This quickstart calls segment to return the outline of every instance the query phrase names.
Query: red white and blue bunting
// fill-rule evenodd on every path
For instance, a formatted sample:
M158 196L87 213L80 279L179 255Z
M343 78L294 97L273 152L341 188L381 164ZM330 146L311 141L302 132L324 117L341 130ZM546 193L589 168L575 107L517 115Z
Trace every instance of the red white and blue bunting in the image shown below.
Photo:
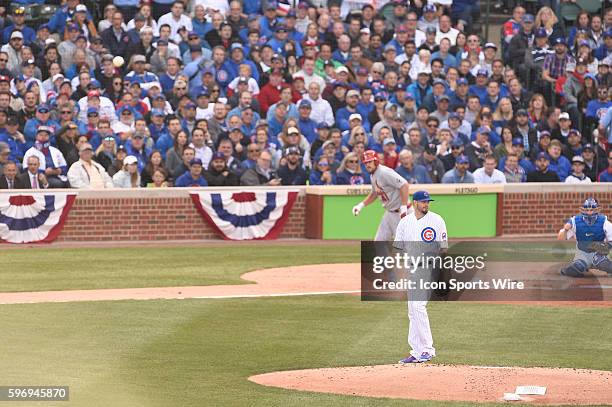
M12 194L0 194L0 242L17 243L34 243L51 242L57 238L65 222L76 197L76 193L57 193L51 194L35 193L30 195Z
M245 192L234 193L230 192L190 192L192 199L198 211L209 224L214 229L226 240L248 240L259 239L268 240L278 238L287 219L297 196L298 191L278 190L277 191Z

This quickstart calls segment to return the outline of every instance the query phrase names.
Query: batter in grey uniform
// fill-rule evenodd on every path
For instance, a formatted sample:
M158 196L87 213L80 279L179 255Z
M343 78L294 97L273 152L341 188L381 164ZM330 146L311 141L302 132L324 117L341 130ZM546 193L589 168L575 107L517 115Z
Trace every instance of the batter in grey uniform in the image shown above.
M396 229L401 219L408 214L414 212L409 205L409 185L407 181L391 168L379 164L378 154L372 150L368 150L363 153L362 160L371 176L372 192L361 202L352 208L354 216L358 216L361 210L366 206L375 201L379 196L385 211L375 237L374 241L390 241L394 239Z

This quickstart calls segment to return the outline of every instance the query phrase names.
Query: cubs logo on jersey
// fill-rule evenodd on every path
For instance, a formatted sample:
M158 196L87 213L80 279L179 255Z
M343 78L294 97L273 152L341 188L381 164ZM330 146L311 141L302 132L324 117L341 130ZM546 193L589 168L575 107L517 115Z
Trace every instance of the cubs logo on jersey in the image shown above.
M431 227L427 227L422 230L421 235L421 239L426 242L431 242L435 240L436 238L436 231Z

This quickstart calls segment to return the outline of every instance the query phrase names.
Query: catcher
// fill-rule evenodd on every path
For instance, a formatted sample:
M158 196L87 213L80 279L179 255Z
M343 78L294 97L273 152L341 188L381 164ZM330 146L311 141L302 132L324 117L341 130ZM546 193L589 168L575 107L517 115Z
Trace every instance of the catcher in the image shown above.
M583 277L585 272L592 268L607 272L612 277L612 261L607 257L610 251L612 239L612 224L605 215L598 213L599 207L598 201L593 198L588 198L584 202L580 210L581 214L571 217L564 226L558 233L558 240L568 240L575 236L576 242L576 252L573 261L569 264L561 268L560 274L571 277Z

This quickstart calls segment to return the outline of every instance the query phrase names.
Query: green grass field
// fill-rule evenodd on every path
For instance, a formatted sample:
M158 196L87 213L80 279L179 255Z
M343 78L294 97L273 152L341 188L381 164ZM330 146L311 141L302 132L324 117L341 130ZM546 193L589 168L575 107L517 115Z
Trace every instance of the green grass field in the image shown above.
M405 302L362 302L355 296L324 296L205 300L160 300L7 305L0 306L0 338L4 351L0 355L0 385L70 385L71 402L30 404L50 406L302 406L460 406L468 404L347 397L262 387L246 380L250 375L278 370L393 363L406 354L407 315ZM111 249L64 249L8 250L1 255L11 266L1 277L4 292L46 289L117 287L240 283L239 274L249 270L283 265L359 261L357 246L326 245L293 247L229 246L225 248ZM573 367L609 370L612 365L612 316L609 309L563 308L457 303L433 303L428 306L438 354L436 363L488 365ZM17 267L29 267L28 277L20 279ZM53 267L44 265L53 258Z

